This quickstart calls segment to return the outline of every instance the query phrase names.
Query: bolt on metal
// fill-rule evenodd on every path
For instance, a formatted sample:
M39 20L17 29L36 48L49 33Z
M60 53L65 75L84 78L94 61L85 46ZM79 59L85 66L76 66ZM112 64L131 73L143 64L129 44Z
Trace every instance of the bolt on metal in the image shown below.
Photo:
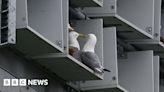
M155 32L154 37L158 37L159 35L160 34L156 33Z
M62 46L62 42L60 41L56 41L56 44L61 47Z
M114 76L113 75L112 80L116 80L116 77Z
M111 9L115 9L115 6L113 5L111 5Z
M152 34L152 27L146 27L146 31L151 34Z

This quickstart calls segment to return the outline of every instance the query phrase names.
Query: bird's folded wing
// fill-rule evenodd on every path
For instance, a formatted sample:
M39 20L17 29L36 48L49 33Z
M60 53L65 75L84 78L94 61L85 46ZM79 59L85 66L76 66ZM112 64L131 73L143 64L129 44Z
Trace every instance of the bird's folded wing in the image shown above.
M82 52L81 55L81 59L83 63L90 66L91 67L96 68L100 68L101 66L100 61L98 57L95 53L89 52Z

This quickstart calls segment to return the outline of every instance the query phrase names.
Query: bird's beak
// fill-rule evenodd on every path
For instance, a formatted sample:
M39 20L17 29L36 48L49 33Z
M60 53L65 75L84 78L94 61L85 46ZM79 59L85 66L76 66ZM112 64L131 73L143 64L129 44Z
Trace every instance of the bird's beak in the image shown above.
M79 37L82 38L87 38L88 36L84 34L80 33L79 32Z
M70 27L69 26L69 31L74 31L74 28Z
M74 31L75 29L70 26L70 24L68 24L68 27L69 31Z

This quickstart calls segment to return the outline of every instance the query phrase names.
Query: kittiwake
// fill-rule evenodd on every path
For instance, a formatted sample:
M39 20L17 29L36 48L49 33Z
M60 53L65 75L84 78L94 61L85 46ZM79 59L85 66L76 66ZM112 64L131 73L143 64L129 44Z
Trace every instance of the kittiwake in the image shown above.
M111 70L105 69L104 69L103 65L102 65L98 56L95 52L95 48L97 41L97 36L96 38L95 34L89 34L86 36L87 40L83 48L81 54L80 52L81 61L86 65L95 71L95 72L102 73L105 71L111 72L109 71Z
M80 52L80 47L79 43L77 39L79 37L84 35L82 34L81 34L75 31L69 31L69 54L75 58L76 59L80 61L81 61L80 55L81 51ZM70 29L68 30L70 30L74 29L72 28Z

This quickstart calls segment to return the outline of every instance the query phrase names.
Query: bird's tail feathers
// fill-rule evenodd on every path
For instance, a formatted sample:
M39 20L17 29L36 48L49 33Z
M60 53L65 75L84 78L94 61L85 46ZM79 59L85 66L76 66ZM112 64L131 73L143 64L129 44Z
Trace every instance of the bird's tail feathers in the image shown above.
M110 70L105 68L102 66L101 67L102 72L112 72Z
M101 73L108 72L112 72L108 69L102 68L104 69L98 68L93 69L95 70L95 72Z
M103 69L104 72L112 72L108 69Z

